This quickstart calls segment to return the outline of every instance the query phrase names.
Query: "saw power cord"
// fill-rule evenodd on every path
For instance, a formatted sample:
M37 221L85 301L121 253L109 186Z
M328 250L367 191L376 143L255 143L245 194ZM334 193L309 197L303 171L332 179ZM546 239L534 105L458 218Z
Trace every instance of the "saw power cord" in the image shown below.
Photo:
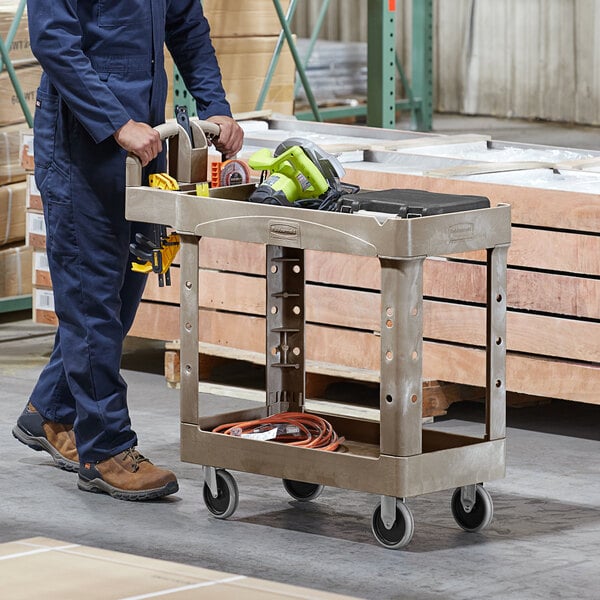
M240 437L262 440L270 440L306 448L319 449L329 451L335 451L345 439L338 436L329 422L322 418L311 414L296 412L285 412L259 419L234 423L223 424L213 429L213 432Z

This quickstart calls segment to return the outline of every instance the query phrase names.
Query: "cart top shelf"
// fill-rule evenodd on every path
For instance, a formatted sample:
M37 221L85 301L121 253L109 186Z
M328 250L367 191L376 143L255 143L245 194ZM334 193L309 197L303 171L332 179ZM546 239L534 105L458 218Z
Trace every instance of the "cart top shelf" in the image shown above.
M348 214L300 208L268 205L246 202L254 185L242 185L211 189L209 197L199 197L190 191L175 192L140 186L128 186L126 194L126 216L129 220L168 225L180 234L227 239L265 244L359 255L398 258L446 255L510 244L510 205L500 205L488 208L413 218L403 218L372 213Z

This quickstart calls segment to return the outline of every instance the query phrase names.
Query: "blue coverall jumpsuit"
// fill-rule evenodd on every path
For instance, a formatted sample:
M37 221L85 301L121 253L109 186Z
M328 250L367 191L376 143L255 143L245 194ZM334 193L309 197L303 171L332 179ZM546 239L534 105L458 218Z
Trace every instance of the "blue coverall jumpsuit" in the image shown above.
M221 82L221 76L209 34L209 28L199 0L27 0L32 50L44 69L37 96L34 123L35 178L42 197L47 230L47 250L59 323L53 353L29 399L46 420L74 424L80 462L98 462L136 445L137 439L130 423L126 399L126 384L119 373L123 340L133 321L147 276L130 271L129 243L136 231L144 231L144 225L128 223L124 217L125 175L125 153L111 135L131 119L153 125L164 122L167 85L162 49L165 41L192 96L196 99L199 118L231 114Z

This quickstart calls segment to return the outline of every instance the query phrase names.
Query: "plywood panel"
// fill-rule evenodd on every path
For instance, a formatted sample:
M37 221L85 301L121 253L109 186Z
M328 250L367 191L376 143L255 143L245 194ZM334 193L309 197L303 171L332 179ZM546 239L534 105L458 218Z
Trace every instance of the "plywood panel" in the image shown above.
M508 254L508 265L578 274L596 276L600 276L600 236L589 234L578 234L567 232L519 227L513 227L511 233L512 238ZM486 261L486 250L454 255L454 258L474 260L482 262Z
M514 351L600 363L600 322L581 321L527 313L509 311L507 315L507 348ZM306 321L315 324L321 324L371 332L380 332L380 293L318 285L306 285ZM259 316L265 316L265 279L235 274L202 271L200 277L200 304L202 308ZM486 311L484 307L429 300L424 302L424 337L431 340L447 341L466 345L486 347ZM161 291L165 289L155 286L155 293L148 293L148 299L159 300ZM174 269L173 278L179 280L179 269ZM158 305L153 310L160 311L162 306Z
M538 358L521 354L507 353L507 390L527 394L600 404L600 397L597 392L600 387L600 366L557 359ZM307 360L323 364L331 364L349 369L360 380L362 372L379 371L379 348L380 338L376 334L322 326L308 325L306 331ZM485 386L485 350L430 342L425 342L423 352L423 376L425 380L451 381L468 385ZM220 346L263 353L265 345L264 318L200 310L200 341ZM166 304L158 319L158 311L152 312L149 304L141 306L132 331L132 336L155 330L157 339L176 339L178 332L178 307Z
M600 38L597 34L600 29L600 12L597 0L580 0L574 4L576 15L574 37L575 68L577 73L575 97L571 99L575 102L575 123L598 123L600 119L599 115L600 109L598 99L600 95Z

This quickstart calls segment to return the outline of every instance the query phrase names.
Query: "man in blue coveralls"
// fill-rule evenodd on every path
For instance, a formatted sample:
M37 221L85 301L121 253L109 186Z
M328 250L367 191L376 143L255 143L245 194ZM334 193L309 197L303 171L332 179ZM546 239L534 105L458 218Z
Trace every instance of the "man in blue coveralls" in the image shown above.
M146 174L163 170L162 141L152 127L164 121L167 89L163 52L165 42L197 104L198 117L218 123L221 131L216 146L226 156L234 156L242 146L243 132L232 118L200 0L28 0L28 15L32 49L44 70L37 96L34 124L35 179L42 195L47 231L47 250L59 323L53 351L12 434L33 449L47 451L60 468L79 472L78 488L127 500L144 500L169 495L179 490L175 474L155 466L135 449L137 438L131 427L126 398L126 384L119 373L123 340L133 322L147 276L130 271L129 242L147 226L127 222L124 215L125 181L125 159L128 151L140 157Z

